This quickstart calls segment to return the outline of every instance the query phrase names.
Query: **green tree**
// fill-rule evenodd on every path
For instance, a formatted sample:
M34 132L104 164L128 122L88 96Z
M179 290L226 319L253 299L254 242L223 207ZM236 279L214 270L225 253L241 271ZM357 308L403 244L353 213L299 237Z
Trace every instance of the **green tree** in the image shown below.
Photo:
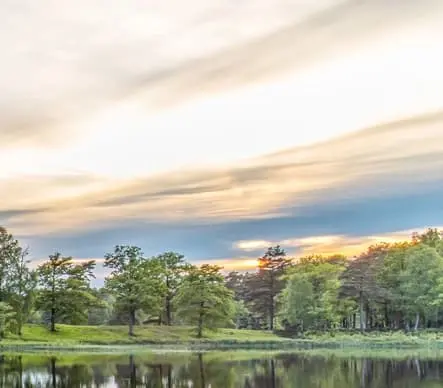
M104 266L112 270L110 276L106 277L105 286L114 297L116 302L116 308L120 311L124 312L128 315L129 327L128 334L134 337L134 327L136 320L136 314L137 310L144 310L154 314L160 313L162 306L162 300L166 292L165 285L163 281L163 268L157 260L147 260L139 247L123 245L118 245L114 248L114 252L106 254Z
M173 301L177 307L177 314L185 321L197 325L197 334L198 338L202 337L204 328L215 328L222 325L233 324L232 319L235 313L235 305L233 297L233 292L226 287L223 276L220 273L221 267L214 265L205 264L198 268L196 267L192 268L180 287L176 296Z
M9 288L11 276L11 268L13 264L20 260L22 250L19 244L18 240L15 239L12 234L8 233L6 229L0 226L0 302L6 302L8 298L10 292Z
M17 315L12 306L11 306L7 303L4 302L0 302L0 338L4 338L5 334L7 331L11 331L11 326L15 325L16 323L16 315Z
M91 294L90 285L90 280L94 278L93 271L96 264L94 260L88 261L84 263L76 264L71 257L64 257L58 252L49 256L49 260L38 267L37 271L39 279L40 290L37 300L37 306L44 311L49 312L50 316L50 328L51 332L56 332L56 322L68 318L76 320L79 315L86 315L88 308L96 303L95 297Z
M400 273L401 279L400 287L406 308L410 317L415 316L414 330L418 330L421 315L424 316L430 313L435 305L435 301L437 297L436 293L443 278L443 259L438 253L435 248L427 245L419 244L408 249L406 253L404 270Z
M28 249L21 249L19 258L12 262L10 268L9 295L8 302L12 307L16 314L15 320L16 324L16 331L18 335L22 335L22 328L33 312L34 302L35 302L36 290L38 280L36 271L29 268L30 261L26 259L28 253Z
M23 324L25 323L32 311L34 293L36 285L36 276L35 271L30 270L28 266L29 261L25 259L28 254L28 250L21 247L18 241L9 233L4 228L0 227L0 300L8 304L15 311L15 326L16 332L20 335Z
M314 294L312 285L306 274L294 273L289 279L285 288L282 292L282 310L281 315L283 322L288 324L293 327L296 327L303 331L312 324L312 307L314 303Z
M269 324L269 329L273 331L275 318L277 307L277 297L284 287L285 283L283 276L287 268L291 266L292 261L286 257L286 253L279 245L268 248L264 256L258 259L258 271L256 275L249 278L248 285L250 294L249 297L252 301L253 308L262 313L267 317Z
M108 292L105 288L100 288L98 289L92 289L91 292L94 295L98 302L96 305L90 307L88 311L88 325L105 325L110 323L114 311L114 299Z
M164 311L163 311L165 322L168 326L172 324L172 316L173 308L172 301L185 276L191 267L189 263L184 260L184 256L178 253L172 252L166 252L155 257L154 260L157 260L162 269L166 293L164 300ZM159 320L162 321L162 315Z
M360 326L360 331L365 331L368 325L369 311L370 307L377 303L384 301L386 297L386 291L378 281L378 275L383 262L383 257L388 253L391 248L390 244L384 243L369 247L367 251L363 253L357 258L349 262L345 270L340 276L341 285L340 290L340 296L343 298L350 298L356 302L359 306Z
M396 243L391 245L384 256L378 271L376 281L385 291L385 304L384 319L386 327L400 328L405 317L405 312L406 306L404 305L405 301L403 294L402 281L402 274L406 266L406 259L407 251L418 243L409 242Z
M291 268L288 282L283 292L283 318L292 325L296 325L301 329L305 328L326 329L337 327L342 319L344 318L343 314L349 313L345 306L338 297L340 286L339 276L345 268L343 260L337 256L328 257L316 256L308 256L300 259L298 263Z

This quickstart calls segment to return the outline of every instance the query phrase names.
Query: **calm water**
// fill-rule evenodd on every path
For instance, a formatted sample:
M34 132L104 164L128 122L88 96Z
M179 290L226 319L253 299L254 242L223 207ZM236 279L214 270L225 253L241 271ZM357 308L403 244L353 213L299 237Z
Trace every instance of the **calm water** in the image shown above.
M154 355L107 355L68 354L55 357L40 355L3 355L0 360L0 387L11 388L25 387L30 388L87 388L99 387L158 388L162 387L173 388L191 387L204 388L269 388L285 387L302 388L373 388L443 387L443 361L414 359L395 360L370 358L347 358L331 356L315 356L304 354L285 354L266 358L255 353L222 353Z

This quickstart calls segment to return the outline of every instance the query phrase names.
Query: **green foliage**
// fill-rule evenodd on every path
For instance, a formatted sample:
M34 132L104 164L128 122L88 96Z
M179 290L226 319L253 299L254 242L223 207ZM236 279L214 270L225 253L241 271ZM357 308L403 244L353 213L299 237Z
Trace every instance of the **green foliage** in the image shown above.
M22 248L17 240L10 234L4 228L0 227L0 302L4 302L13 309L15 315L14 320L14 325L6 325L8 329L15 329L19 335L23 325L32 313L36 284L37 286L37 276L35 271L30 270L28 266L29 262L26 258L28 254L28 250ZM2 325L2 334L5 329Z
M114 311L114 306L115 300L108 292L104 287L99 289L92 289L91 292L95 297L97 301L95 305L90 307L88 311L88 325L104 325L109 324L112 318Z
M5 336L6 332L10 331L12 325L16 324L16 316L17 315L12 306L4 302L0 302L0 338L3 338Z
M163 315L161 318L167 325L171 325L173 320L172 315L174 308L172 301L176 294L185 276L192 267L191 265L184 260L184 256L178 253L172 252L166 252L153 258L153 260L157 261L162 270L162 275L166 291L164 299L164 308Z
M305 329L330 329L338 326L343 315L348 313L349 303L346 306L346 300L342 300L338 298L340 286L339 276L345 269L343 261L334 256L331 260L319 256L314 257L302 258L298 264L293 267L286 286L282 294L283 304L282 312L281 316L283 320L302 331Z
M117 309L128 314L129 324L129 335L134 336L134 326L136 322L136 311L140 309L153 315L159 314L162 308L162 301L167 291L164 281L164 274L162 264L157 260L147 260L139 247L131 246L117 245L113 252L105 255L105 266L112 269L110 276L106 278L105 288L115 297Z
M17 334L21 335L21 330L23 326L28 320L32 314L35 300L37 283L38 279L36 270L31 270L28 266L30 261L25 259L28 254L28 249L24 250L21 250L19 258L12 263L14 264L10 266L10 277L8 302L12 307L16 314L15 326Z
M89 285L90 279L94 277L93 272L95 265L95 261L88 261L84 263L75 264L71 257L62 257L59 252L49 256L49 260L38 267L37 271L39 278L39 292L37 300L37 307L42 310L50 314L50 331L56 331L56 323L61 321L76 322L86 320L88 308L97 303L96 299L92 293Z
M401 282L399 287L403 300L403 305L409 317L412 314L416 316L415 330L419 329L418 328L420 314L429 314L433 312L435 307L441 305L442 301L437 295L438 289L441 284L443 277L443 259L434 248L428 245L419 244L410 248L406 251L405 262L405 267L400 273Z
M178 306L177 315L186 322L197 325L197 334L199 338L202 337L204 328L215 328L224 325L232 324L232 319L235 313L235 306L233 296L233 292L225 286L223 277L220 273L220 267L206 264L198 268L192 268L180 287L176 296L173 302Z
M291 266L293 260L286 258L286 253L279 245L269 248L262 257L258 259L258 272L252 276L247 278L248 286L248 298L251 302L251 309L262 314L268 321L270 330L274 330L275 318L278 306L278 295L283 290L285 283L284 275L286 270Z

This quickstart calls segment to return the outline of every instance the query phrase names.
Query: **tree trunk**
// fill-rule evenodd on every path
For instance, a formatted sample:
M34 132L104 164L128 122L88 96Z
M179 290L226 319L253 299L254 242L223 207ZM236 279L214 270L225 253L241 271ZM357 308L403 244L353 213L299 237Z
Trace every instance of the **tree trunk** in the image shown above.
M166 297L166 324L169 326L171 326L172 322L171 311L171 297L172 296L168 295Z
M384 308L385 324L385 328L389 328L390 326L390 322L388 309L388 305L386 302Z
M274 299L275 298L271 297L269 309L269 321L270 319L269 326L269 330L272 331L273 331L274 327Z
M55 332L56 331L55 314L56 313L55 308L51 308L50 325L50 330L51 332Z
M361 291L359 296L360 302L359 306L360 318L360 329L363 333L365 331L366 327L366 323L364 311L365 311L364 306L363 294Z
M18 321L17 319L17 333L19 337L22 337L22 327L23 325L20 318Z
M420 315L417 311L416 316L414 328L414 331L418 331L419 324L420 320Z
M129 328L128 335L130 336L134 336L134 332L135 318L135 309L131 308L130 310L129 317Z
M198 338L202 338L203 332L203 315L204 301L200 302L200 311L198 321L198 329L197 336Z

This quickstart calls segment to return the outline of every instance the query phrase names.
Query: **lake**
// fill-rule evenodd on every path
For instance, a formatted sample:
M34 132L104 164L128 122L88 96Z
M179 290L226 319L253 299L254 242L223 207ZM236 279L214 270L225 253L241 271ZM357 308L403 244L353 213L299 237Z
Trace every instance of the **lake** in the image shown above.
M30 354L26 355L6 354L0 357L0 387L11 388L25 387L30 388L136 388L141 387L148 388L182 388L186 387L207 388L331 388L430 388L443 387L443 362L436 356L415 356L405 357L398 353L393 358L386 355L361 358L360 356L347 356L343 351L338 355L326 350L313 353L303 353L267 354L243 351L235 352L210 352L198 354L187 353L118 355L71 353L54 356L47 354Z

